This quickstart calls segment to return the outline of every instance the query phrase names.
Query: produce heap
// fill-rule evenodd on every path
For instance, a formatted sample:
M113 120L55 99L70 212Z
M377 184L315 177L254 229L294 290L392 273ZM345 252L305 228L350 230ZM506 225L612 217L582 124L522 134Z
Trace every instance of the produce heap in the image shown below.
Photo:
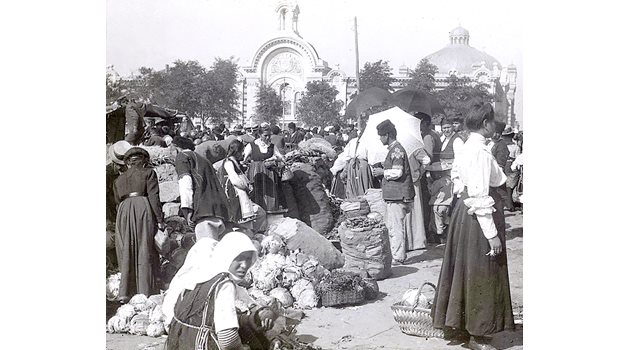
M162 311L163 295L155 295L148 297L142 294L137 294L126 304L119 307L115 315L110 318L107 323L107 333L127 333L137 335L146 335L154 337L159 337L167 333L168 325L164 322L165 316Z

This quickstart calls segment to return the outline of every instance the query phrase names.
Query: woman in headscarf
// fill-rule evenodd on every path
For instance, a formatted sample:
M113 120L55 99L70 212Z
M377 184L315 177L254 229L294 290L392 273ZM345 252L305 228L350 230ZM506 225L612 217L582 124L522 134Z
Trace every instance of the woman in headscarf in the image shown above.
M178 151L175 161L175 165L179 180L179 188L181 203L181 209L190 226L194 227L196 238L210 237L217 241L225 230L225 221L228 217L227 200L212 164L204 157L194 152L195 146L191 140L183 137L174 137L173 144Z
M502 198L496 189L506 182L506 177L501 168L485 145L486 138L491 137L495 130L494 112L490 104L474 106L465 119L466 126L470 131L469 137L454 162L451 175L454 183L454 192L461 194L452 214L447 237L446 246L432 312L434 327L444 329L448 337L462 341L468 340L468 348L473 349L494 350L486 336L514 328L505 242L505 223Z
M228 221L235 223L244 224L251 222L255 217L255 213L253 204L249 198L248 193L253 189L240 163L244 158L244 146L242 142L238 140L234 140L228 145L227 156L223 161L219 169L217 174L227 198L229 216Z
M119 300L125 304L134 294L143 294L147 296L154 294L158 291L154 277L159 261L158 254L154 246L154 237L158 229L164 229L163 214L159 198L159 187L156 173L147 166L149 155L147 151L138 147L132 147L124 154L124 161L128 169L115 180L113 189L115 200L118 205L116 220L115 237L116 253L121 276L119 295Z
M282 202L284 200L281 183L280 169L284 158L271 142L271 129L268 123L262 123L260 129L260 136L253 142L246 145L244 151L245 159L251 159L251 163L248 170L248 177L253 183L253 188L252 201L262 207L267 213L274 214L287 212Z
M358 141L360 136L349 140L342 153L339 154L330 170L335 176L333 180L332 191L334 195L340 198L354 199L365 194L368 189L373 187L373 177L371 169L367 159L368 150L366 146Z
M245 343L252 349L268 349L269 341L264 337L263 332L273 326L273 317L268 308L256 308L243 312L239 311L237 299L248 292L237 285L245 276L257 257L257 251L249 238L242 233L234 231L227 234L217 243L205 238L197 242L190 252L184 267L185 273L178 273L167 293L164 303L164 311L167 317L171 319L168 333L167 350L194 349L206 350L211 349L242 349ZM177 299L171 311L173 295Z

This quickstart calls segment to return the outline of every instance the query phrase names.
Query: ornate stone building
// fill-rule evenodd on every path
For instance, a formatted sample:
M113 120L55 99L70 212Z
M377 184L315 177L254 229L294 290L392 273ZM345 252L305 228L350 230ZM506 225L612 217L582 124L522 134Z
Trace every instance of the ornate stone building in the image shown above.
M278 25L278 35L264 43L255 53L248 66L240 68L238 86L242 99L239 107L244 124L252 123L255 112L257 92L260 84L268 84L276 90L283 100L283 115L280 119L282 125L296 121L296 106L304 92L307 82L317 80L327 81L339 91L337 99L343 101L345 107L350 101L350 97L356 90L356 77L349 77L343 70L330 68L327 62L320 58L314 46L304 39L298 31L298 22L300 10L296 0L281 0L275 9ZM438 89L446 87L447 78L452 74L469 77L475 82L490 84L490 91L495 97L495 109L498 115L505 117L509 125L515 125L514 96L516 85L516 68L513 64L505 68L493 57L469 45L470 34L465 28L457 27L449 33L450 43L442 49L427 56L428 60L437 66L436 83ZM394 75L394 89L401 89L409 79L410 69L402 65Z

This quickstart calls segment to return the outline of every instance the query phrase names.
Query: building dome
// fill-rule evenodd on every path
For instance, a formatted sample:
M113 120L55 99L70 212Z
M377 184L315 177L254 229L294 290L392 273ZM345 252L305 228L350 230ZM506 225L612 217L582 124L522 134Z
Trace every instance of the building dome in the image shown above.
M450 32L450 35L454 36L461 35L469 36L469 31L464 28L460 26L458 26Z
M472 73L483 65L491 71L496 63L500 71L502 66L494 57L469 45L469 32L465 28L457 27L449 33L450 44L442 49L427 56L425 58L438 67L439 74L451 74L455 72L458 74L468 74Z

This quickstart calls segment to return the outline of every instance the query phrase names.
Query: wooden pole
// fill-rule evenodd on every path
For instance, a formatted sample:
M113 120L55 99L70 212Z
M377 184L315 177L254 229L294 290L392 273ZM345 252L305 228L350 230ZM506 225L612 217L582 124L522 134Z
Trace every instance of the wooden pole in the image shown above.
M354 23L355 43L355 72L356 76L357 94L359 93L360 89L360 82L359 75L360 71L359 64L359 56L358 39L357 18L355 15L354 19ZM361 117L359 113L355 113L357 114L357 129L361 131Z

